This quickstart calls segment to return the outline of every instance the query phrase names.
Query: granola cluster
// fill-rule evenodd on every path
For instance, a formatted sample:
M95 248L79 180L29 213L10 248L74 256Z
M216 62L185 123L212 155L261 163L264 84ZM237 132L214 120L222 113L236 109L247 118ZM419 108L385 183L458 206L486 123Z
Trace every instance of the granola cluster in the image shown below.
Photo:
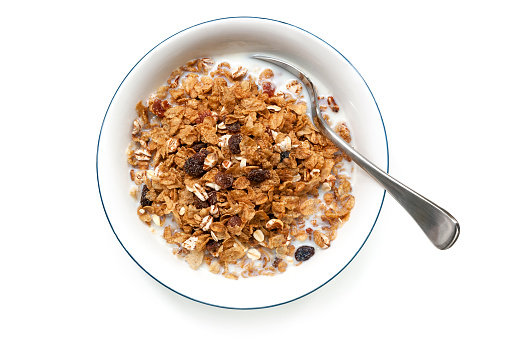
M139 117L133 122L132 143L127 152L128 162L132 165L131 178L137 186L130 193L141 200L137 212L140 219L151 227L153 223L164 230L163 237L170 244L175 244L174 253L183 257L194 270L205 263L211 272L233 278L275 274L286 270L288 264L298 264L312 256L315 248L309 245L298 247L297 243L304 241L324 249L330 246L343 222L347 221L355 202L347 176L340 173L345 155L315 129L306 114L307 107L302 95L302 85L296 80L287 84L287 91L277 91L273 81L275 73L269 68L265 69L256 77L249 75L246 68L240 66L233 69L226 61L217 65L209 57L191 61L172 72L166 84L152 94L145 105L141 101L135 106ZM346 141L350 139L349 131L345 124L339 124L335 129ZM338 110L334 98L322 99L333 112Z

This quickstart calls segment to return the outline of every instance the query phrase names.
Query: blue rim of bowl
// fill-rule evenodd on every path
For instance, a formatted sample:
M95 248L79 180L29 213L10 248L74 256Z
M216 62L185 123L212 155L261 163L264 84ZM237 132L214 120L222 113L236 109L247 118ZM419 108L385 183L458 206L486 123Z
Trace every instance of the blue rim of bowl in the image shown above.
M175 36L185 31L201 25L217 21L233 19L247 19L266 20L290 26L298 29L316 38L325 43L345 59L363 81L372 97L377 108L381 121L384 133L386 146L387 158L387 173L389 170L389 153L387 137L385 126L380 110L371 90L362 76L349 60L341 53L331 45L322 39L310 32L297 26L281 21L267 18L246 16L239 16L235 17L227 17L210 20L191 26L176 33L163 40L144 55L131 69L124 78L118 87L109 104L102 122L98 140L96 158L96 174L99 193L104 212L114 234L122 247L131 258L142 270L159 283L177 294L193 301L210 306L227 309L244 310L250 310L270 308L286 304L302 298L314 292L328 283L342 272L354 259L363 247L371 234L380 214L387 191L384 190L378 212L371 228L366 238L352 258L346 264L346 265L330 278L319 286L300 296L287 301L275 304L263 306L242 308L213 304L190 297L175 290L165 284L156 278L141 265L137 261L126 248L116 233L110 220L103 201L99 179L98 159L102 130L110 107L118 91L129 75L144 58L160 45Z

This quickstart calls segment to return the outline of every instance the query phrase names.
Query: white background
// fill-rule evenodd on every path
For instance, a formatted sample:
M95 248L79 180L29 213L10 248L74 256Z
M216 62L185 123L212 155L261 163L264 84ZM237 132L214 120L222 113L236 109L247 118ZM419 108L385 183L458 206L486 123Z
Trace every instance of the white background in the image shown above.
M228 1L114 1L61 2L51 1L2 2L0 26L2 46L0 69L2 137L2 190L0 250L2 273L0 280L0 338L93 338L189 337L222 338L238 337L451 338L471 337L508 338L508 294L509 225L508 172L509 22L504 1L335 1L290 2L261 0L254 2ZM156 282L136 265L117 241L102 210L96 182L95 155L101 123L109 103L125 75L145 53L168 36L197 23L222 17L242 15L259 16L294 24L322 38L349 59L367 81L381 110L388 136L391 174L451 212L462 225L458 242L448 251L436 250L413 221L391 198L387 196L377 224L361 252L339 276L317 291L297 301L270 309L241 311L213 308L181 297ZM254 290L244 293L264 293Z

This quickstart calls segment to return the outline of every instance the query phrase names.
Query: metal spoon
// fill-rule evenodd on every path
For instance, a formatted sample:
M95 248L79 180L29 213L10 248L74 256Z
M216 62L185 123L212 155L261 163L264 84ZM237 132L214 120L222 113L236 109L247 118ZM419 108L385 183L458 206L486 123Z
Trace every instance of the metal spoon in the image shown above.
M458 237L460 232L459 224L455 218L445 210L396 180L380 169L367 159L355 150L346 142L334 132L324 119L318 110L317 104L318 100L316 90L314 85L309 78L300 70L284 61L269 56L259 55L253 55L252 58L262 60L276 65L288 71L300 79L306 87L311 99L311 112L313 124L319 130L357 164L363 169L400 203L413 218L435 246L439 249L444 250L449 248L454 244Z

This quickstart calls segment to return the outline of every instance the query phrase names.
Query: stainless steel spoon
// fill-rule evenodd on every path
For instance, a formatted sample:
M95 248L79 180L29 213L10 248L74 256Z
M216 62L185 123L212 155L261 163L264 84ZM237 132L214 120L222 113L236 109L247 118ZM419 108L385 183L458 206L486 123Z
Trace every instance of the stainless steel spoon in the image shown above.
M262 60L276 65L288 71L300 79L305 86L310 96L311 102L311 112L313 124L319 130L330 140L383 187L386 191L390 193L397 202L401 204L417 223L435 246L439 249L444 250L449 248L454 244L458 237L460 232L459 224L455 218L445 210L396 180L383 171L359 153L333 131L332 129L326 122L319 111L317 93L314 85L309 78L302 71L282 60L268 56L260 55L253 55L252 58Z

